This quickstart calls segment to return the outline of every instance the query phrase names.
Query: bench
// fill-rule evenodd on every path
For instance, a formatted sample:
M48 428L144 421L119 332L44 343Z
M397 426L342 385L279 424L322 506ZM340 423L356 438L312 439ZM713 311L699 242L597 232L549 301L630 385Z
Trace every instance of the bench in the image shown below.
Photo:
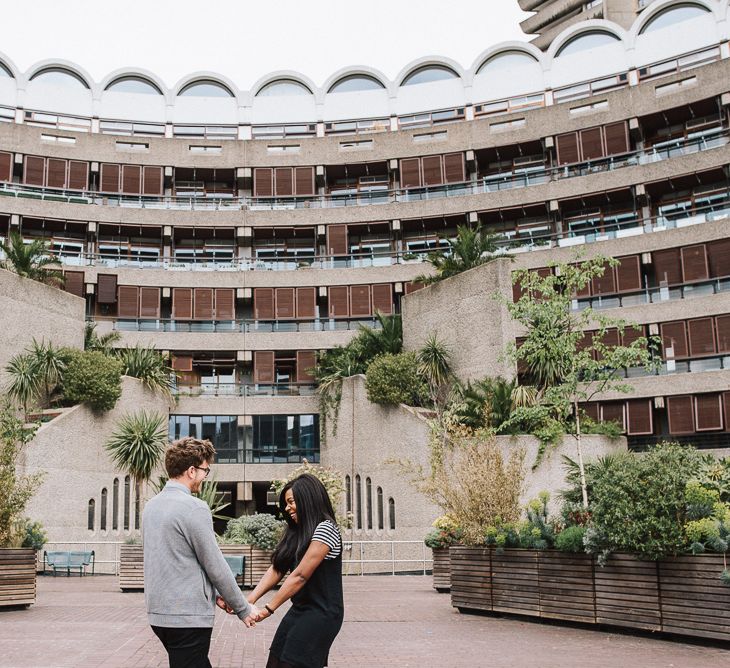
M223 555L234 576L240 588L243 588L243 578L245 570L245 555Z
M54 577L57 571L65 571L68 577L72 569L78 569L80 577L84 575L88 566L91 566L91 573L94 574L95 555L95 551L44 551L44 560L43 571L46 572L46 564L52 569Z

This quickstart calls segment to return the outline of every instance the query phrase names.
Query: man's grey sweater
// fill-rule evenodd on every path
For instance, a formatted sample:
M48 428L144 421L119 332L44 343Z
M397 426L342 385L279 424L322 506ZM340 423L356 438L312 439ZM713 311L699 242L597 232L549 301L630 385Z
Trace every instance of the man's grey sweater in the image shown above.
M143 534L145 597L150 625L164 627L212 627L214 623L216 589L242 620L251 609L236 583L235 579L216 542L210 509L205 502L192 496L190 490L183 484L170 480L160 493L147 502L143 514L142 530Z

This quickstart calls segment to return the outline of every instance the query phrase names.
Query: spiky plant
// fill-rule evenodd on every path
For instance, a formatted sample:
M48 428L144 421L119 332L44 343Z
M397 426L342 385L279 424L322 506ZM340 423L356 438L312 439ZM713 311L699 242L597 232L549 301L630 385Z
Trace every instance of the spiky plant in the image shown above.
M168 366L167 361L154 347L146 347L139 345L132 348L121 348L115 350L115 354L122 363L123 367L122 374L139 379L148 388L154 392L158 392L168 397L172 397L173 377L173 370Z
M84 349L90 351L97 351L107 354L111 354L113 350L113 344L118 342L121 338L120 332L115 331L100 335L96 331L97 323L93 322L87 322L85 326Z
M0 263L0 267L14 272L20 276L58 287L64 284L64 274L59 270L51 267L58 266L58 261L50 253L48 243L42 240L35 240L30 243L26 244L22 236L16 232L11 232L7 241L0 244L5 256L4 260Z
M400 314L386 315L376 312L375 318L380 327L373 328L361 325L360 330L356 338L357 343L355 347L364 358L365 365L378 355L387 353L396 354L401 353L403 340L402 321Z
M46 402L50 402L54 390L61 383L66 366L66 357L62 349L56 347L50 342L46 343L42 341L40 342L33 338L31 346L26 350L31 358L33 366L38 377L38 381L44 392L44 397Z
M447 397L452 375L450 363L451 359L451 353L447 345L438 339L436 335L432 333L427 339L424 345L417 353L418 369L419 373L428 384L430 397L435 407L442 406Z
M114 431L105 446L115 465L135 479L138 484L149 480L159 463L168 440L167 418L163 415L142 410L136 413L126 415L120 419Z
M224 497L224 493L218 491L218 481L214 479L206 480L201 484L200 491L195 495L209 506L213 519L226 520L231 519L228 517L219 513L231 504L223 501Z
M21 406L25 415L27 416L29 407L35 402L39 400L42 390L42 384L33 357L27 353L20 353L12 357L4 369L10 376L10 381L7 387L7 395Z

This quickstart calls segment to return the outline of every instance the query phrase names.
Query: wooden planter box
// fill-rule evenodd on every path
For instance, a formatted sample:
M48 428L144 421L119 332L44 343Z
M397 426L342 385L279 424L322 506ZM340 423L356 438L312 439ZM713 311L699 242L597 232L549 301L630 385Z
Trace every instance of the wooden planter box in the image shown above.
M144 590L144 584L143 546L139 544L126 544L120 546L119 586L122 591L139 590Z
M730 641L730 587L722 584L719 577L724 565L722 555L683 556L658 562L643 561L629 554L613 554L603 568L589 555L543 551L508 549L499 552L493 548L475 548L455 546L450 549L452 605L462 612L489 611L671 633Z
M36 602L36 552L32 549L1 548L0 553L0 607L13 606L28 606Z
M433 588L440 593L448 593L451 588L449 547L432 548L433 558Z

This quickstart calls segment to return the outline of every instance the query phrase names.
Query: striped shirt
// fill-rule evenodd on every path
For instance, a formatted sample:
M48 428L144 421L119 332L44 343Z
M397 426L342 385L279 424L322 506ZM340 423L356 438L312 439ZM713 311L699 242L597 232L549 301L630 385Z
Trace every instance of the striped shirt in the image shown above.
M330 560L335 559L340 556L342 549L342 542L340 532L337 526L331 520L326 520L318 524L311 539L325 544L329 547L329 551L324 560Z

